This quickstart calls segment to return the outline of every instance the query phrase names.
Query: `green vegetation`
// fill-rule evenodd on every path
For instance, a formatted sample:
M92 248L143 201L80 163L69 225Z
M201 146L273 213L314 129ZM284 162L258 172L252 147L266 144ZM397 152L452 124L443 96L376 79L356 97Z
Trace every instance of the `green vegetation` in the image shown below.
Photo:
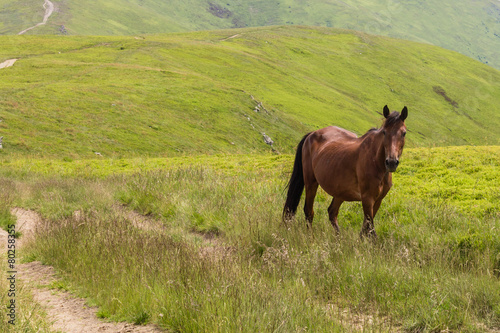
M293 161L293 155L247 155L191 156L165 159L79 160L34 160L4 161L0 168L0 177L9 190L8 204L34 209L42 214L46 221L36 241L29 245L24 255L55 266L67 282L61 283L98 305L99 317L141 323L155 323L171 331L326 331L365 330L426 332L441 330L479 332L500 327L498 281L500 274L500 203L498 199L500 147L406 148L400 169L394 175L395 186L383 203L375 222L379 240L374 243L358 239L363 217L359 203L344 204L339 217L341 236L335 236L327 219L328 196L320 190L316 204L316 217L312 231L307 229L301 212L295 223L285 226L281 221L284 190ZM162 223L164 229L152 231L135 226L132 210Z
M444 147L431 149L410 149L403 154L404 165L395 176L397 182L402 181L406 189L404 194L410 197L424 198L435 202L436 206L444 205L453 207L467 216L475 216L480 218L487 215L496 215L500 210L500 194L498 190L500 186L500 163L500 151L498 147Z
M109 0L105 2L92 0L67 2L59 0L52 0L58 9L50 18L48 24L27 32L31 34L110 35L130 35L158 33L279 25L306 25L352 29L374 34L425 42L453 50L499 68L499 32L500 24L498 20L500 9L496 1L483 0L458 2L450 0L436 1L364 1L360 0L328 1L311 0L306 3L294 0L267 1L255 0L216 0L206 1L194 0L172 1L148 0ZM0 34L16 34L26 28L41 22L44 14L41 1L0 0Z
M109 37L1 36L0 59L19 58L13 67L0 70L0 130L4 138L3 156L44 156L71 159L95 157L94 151L109 157L174 156L197 153L264 153L272 150L283 153L291 153L302 135L308 131L334 124L362 134L381 122L380 111L385 104L399 111L405 104L409 109L409 146L419 146L477 144L499 144L500 119L496 110L500 89L500 72L456 53L428 45L327 28L274 27L149 36L145 38ZM264 143L263 132L275 141L273 149Z
M2 188L0 195L0 228L7 230L8 225L15 224L16 221L14 217L11 215L10 210L12 206L12 193L15 189L13 182L5 179L0 180L0 188Z

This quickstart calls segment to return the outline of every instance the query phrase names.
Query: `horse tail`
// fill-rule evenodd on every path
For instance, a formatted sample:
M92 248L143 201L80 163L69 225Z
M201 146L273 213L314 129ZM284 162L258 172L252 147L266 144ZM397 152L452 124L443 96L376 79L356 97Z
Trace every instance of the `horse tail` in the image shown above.
M303 164L302 166L302 150L304 143L306 139L310 133L307 133L298 144L296 153L295 160L291 177L285 189L288 188L286 201L284 207L282 217L284 221L291 219L295 214L301 198L302 193L304 189Z

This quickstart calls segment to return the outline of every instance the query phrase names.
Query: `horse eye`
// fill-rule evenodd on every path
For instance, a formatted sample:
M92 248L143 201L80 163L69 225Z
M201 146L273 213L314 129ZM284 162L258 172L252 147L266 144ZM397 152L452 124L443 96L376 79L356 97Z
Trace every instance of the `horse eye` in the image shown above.
M405 137L406 136L406 132L403 132L402 135L402 137Z
M384 136L386 135L386 131L384 129L382 132Z

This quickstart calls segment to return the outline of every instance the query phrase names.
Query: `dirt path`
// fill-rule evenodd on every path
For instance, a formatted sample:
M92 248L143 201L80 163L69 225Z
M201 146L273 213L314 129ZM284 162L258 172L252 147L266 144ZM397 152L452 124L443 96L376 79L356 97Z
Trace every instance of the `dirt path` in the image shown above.
M10 67L14 65L14 63L19 59L9 59L1 63L0 64L0 69Z
M32 262L30 263L16 265L18 277L31 292L35 301L44 307L52 323L52 329L59 332L76 333L86 332L90 333L111 332L155 333L162 331L153 326L139 326L128 323L109 323L99 320L96 315L97 308L93 307L89 307L85 304L85 300L78 298L67 292L61 291L55 291L46 287L57 281L53 267L43 265L39 262ZM17 249L33 237L37 225L42 221L39 215L35 212L18 208L15 208L10 212L17 217L16 230L22 232L22 237L16 241L16 246ZM2 248L6 249L7 239L7 234L4 230L0 229L0 240Z
M45 10L45 14L42 22L39 23L32 27L26 29L18 33L18 35L21 35L25 33L30 30L42 25L45 25L48 19L52 14L54 10L54 5L51 1L47 0L44 1L43 7Z
M240 36L240 34L237 34L233 35L229 37L222 39L220 40L222 41L226 41L230 39L235 38L239 36Z

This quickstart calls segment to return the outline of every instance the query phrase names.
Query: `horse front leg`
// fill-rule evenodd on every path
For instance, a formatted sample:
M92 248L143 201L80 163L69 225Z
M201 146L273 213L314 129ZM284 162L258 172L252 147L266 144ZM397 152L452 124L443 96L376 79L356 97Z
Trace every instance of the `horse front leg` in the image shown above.
M377 236L374 227L374 209L375 201L371 198L363 198L362 201L363 210L364 214L364 219L362 228L360 236L362 237L366 236L376 238Z
M381 205L382 200L383 200L388 193L392 186L392 180L391 182L392 177L391 177L390 173L389 173L384 183L381 195L378 197L374 204L373 211L373 218L375 217Z

